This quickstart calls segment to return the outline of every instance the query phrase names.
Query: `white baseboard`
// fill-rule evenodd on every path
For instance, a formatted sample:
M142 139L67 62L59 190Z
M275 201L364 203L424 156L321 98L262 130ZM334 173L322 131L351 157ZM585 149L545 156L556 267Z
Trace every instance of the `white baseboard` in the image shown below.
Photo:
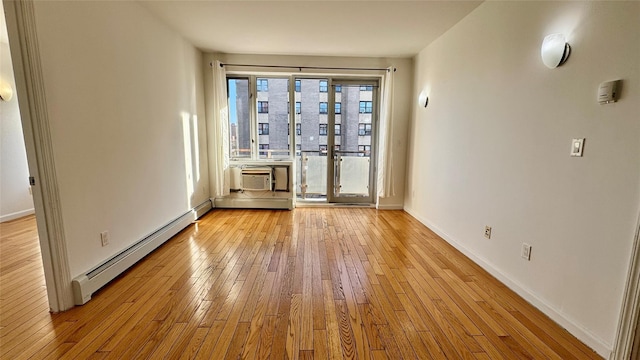
M233 208L256 209L287 209L292 210L294 206L293 203L293 199L289 198L275 198L271 199L265 198L216 198L214 203L216 208Z
M16 212L13 213L0 216L0 223L10 221L16 219L33 214L35 213L34 208Z
M610 358L612 351L612 345L608 344L583 326L555 307L539 297L533 292L498 269L488 261L476 255L459 242L454 239L432 222L422 217L409 208L405 208L404 210L461 252L528 302L541 311L584 343L606 359Z
M93 293L108 283L150 253L163 244L207 212L212 209L211 201L208 200L199 205L146 236L121 253L106 261L97 267L79 276L72 280L72 286L75 305L82 305L89 301Z
M376 207L377 209L382 210L402 210L404 209L404 205L402 204L378 204Z

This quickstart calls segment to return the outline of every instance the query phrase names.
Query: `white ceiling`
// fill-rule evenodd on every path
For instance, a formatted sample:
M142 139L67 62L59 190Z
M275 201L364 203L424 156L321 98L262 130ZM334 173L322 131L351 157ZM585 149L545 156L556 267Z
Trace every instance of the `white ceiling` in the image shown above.
M149 10L203 51L228 53L334 56L409 57L416 54L477 7L482 1L327 1L292 0L287 1L205 1L176 0L170 1L139 1Z

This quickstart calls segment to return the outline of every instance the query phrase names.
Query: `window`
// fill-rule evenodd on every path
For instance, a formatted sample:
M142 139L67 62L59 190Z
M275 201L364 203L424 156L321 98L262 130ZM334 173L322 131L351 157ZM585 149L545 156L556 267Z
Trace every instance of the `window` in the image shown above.
M319 148L320 156L327 156L328 148L328 146L326 145L319 145Z
M334 145L334 150L336 151L340 151L340 145Z
M260 151L259 154L262 157L266 157L270 158L271 156L270 152L268 151ZM259 149L262 150L269 150L269 144L259 144Z
M301 114L301 102L296 102L295 105L295 113L297 114Z
M336 85L335 87L335 91L336 93L340 93L342 89L342 86L340 85Z
M227 80L229 111L229 149L231 158L251 158L251 118L249 108L249 78L228 78Z
M372 91L373 87L372 85L361 85L360 88L361 91Z
M319 85L319 90L321 93L325 93L328 92L328 81L324 80L320 80Z
M362 113L372 113L372 101L360 101L359 104L359 112Z
M230 158L235 159L284 158L290 158L289 145L291 141L289 133L290 126L289 103L289 78L259 78L254 76L236 77L231 76L227 78L228 92ZM269 98L269 101L255 101L249 95L260 91L260 100ZM254 104L256 109L251 111ZM254 141L258 146L253 147Z
M299 80L295 80L295 92L300 92L301 90L301 81Z
M258 134L261 135L269 135L269 124L267 123L259 123L258 126Z
M335 105L335 114L341 114L341 104L340 102L336 102Z
M268 113L269 111L269 105L268 101L258 101L258 113Z
M296 125L296 135L301 135L301 125L302 124L298 123Z
M360 153L359 156L363 156L370 157L371 147L370 145L359 145L357 150L364 153Z
M334 135L338 136L341 135L341 124L335 124L335 128Z
M327 124L320 124L319 127L319 135L327 135Z
M328 103L326 102L320 102L319 105L319 113L322 114L327 114L328 112Z
M371 124L365 123L360 123L358 129L358 135L363 136L371 135Z
M267 92L268 90L268 80L266 79L257 79L257 91L260 92Z

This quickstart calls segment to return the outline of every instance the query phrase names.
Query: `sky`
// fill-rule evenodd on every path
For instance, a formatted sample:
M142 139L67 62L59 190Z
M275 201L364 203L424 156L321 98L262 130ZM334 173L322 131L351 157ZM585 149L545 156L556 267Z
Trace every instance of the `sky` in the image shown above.
M233 101L229 101L229 120L231 124L237 124L237 119L236 102L235 100L237 95L236 94L236 81L234 80L229 80L228 83L228 99Z

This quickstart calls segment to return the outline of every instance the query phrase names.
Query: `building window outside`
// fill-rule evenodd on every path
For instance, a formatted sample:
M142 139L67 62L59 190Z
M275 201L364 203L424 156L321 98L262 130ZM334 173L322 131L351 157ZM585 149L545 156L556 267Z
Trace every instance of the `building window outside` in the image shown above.
M257 84L257 91L260 92L267 92L268 90L268 79L258 79L256 80Z
M319 113L322 114L327 114L328 112L328 103L326 102L320 102L319 105Z
M298 123L296 125L296 135L301 135L301 125L302 124Z
M268 101L258 101L258 113L268 113L269 106Z
M297 114L301 114L301 102L296 102L295 105L295 113Z
M335 88L335 92L337 93L341 93L342 87L341 85L336 85Z
M258 134L261 135L269 135L269 124L267 123L259 123L258 126Z
M361 85L360 88L361 91L372 91L373 87L372 85Z
M327 124L319 124L319 135L327 135Z
M360 123L358 129L358 135L363 136L371 135L371 124L364 123Z
M259 144L259 149L262 150L268 150L269 148L269 144ZM261 156L271 157L270 156L268 151L260 151L259 154Z
M335 114L341 114L341 104L340 102L336 102L335 105Z
M319 85L319 90L321 93L325 93L328 92L328 81L324 80L320 80Z
M371 147L370 145L359 145L358 148L359 151L364 153L360 153L359 156L364 157L362 156L370 157Z
M320 156L327 156L328 148L328 146L326 145L319 145L319 148Z
M334 135L338 136L341 135L341 124L335 124L335 128Z
M359 113L372 113L372 101L360 101L359 104Z
M299 80L295 80L295 92L300 92L301 90L301 81Z

